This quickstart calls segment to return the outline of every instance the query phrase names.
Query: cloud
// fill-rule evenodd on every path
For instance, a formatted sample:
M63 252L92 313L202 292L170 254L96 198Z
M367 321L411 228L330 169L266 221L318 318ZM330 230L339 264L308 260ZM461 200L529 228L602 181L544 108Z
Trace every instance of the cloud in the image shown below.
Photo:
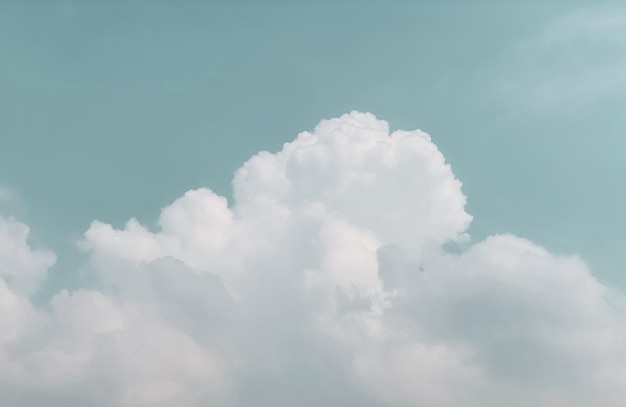
M14 199L14 194L7 188L0 186L0 202L7 201Z
M626 90L626 58L623 52L623 44L626 37L626 8L595 7L575 11L556 18L519 43L508 57L510 63L496 81L500 94L508 96L511 101L520 102L528 107L539 109L560 107L571 108L601 97L620 95Z
M3 281L11 290L20 295L29 296L33 294L40 284L45 275L46 271L56 262L56 257L53 252L45 251L35 251L30 248L27 242L30 231L27 226L13 220L0 219L0 277Z
M79 245L90 254L88 267L95 284L74 292L60 291L45 309L34 307L28 299L33 284L54 261L53 254L28 249L26 226L10 221L1 229L0 296L0 397L12 405L115 406L340 406L349 405L382 406L619 406L626 395L624 296L598 283L580 258L556 256L529 241L510 235L492 236L457 255L444 251L444 243L465 239L471 216L465 212L461 185L428 135L420 131L389 131L387 123L367 114L354 112L335 119L322 121L313 132L304 132L276 153L261 152L243 165L233 179L233 203L207 189L190 191L161 211L158 230L152 231L132 219L120 230L95 220Z

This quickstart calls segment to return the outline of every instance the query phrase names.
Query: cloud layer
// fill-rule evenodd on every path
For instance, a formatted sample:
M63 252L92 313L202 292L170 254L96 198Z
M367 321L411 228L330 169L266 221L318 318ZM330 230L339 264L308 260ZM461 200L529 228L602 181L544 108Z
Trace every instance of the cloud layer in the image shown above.
M28 300L56 259L52 252L32 250L27 244L28 228L19 222L0 218L0 398L15 406L209 406L426 406L430 407L481 406L619 406L626 396L626 359L623 296L600 284L578 257L559 257L530 242L511 235L493 236L457 255L443 250L445 242L464 240L472 217L465 212L461 185L428 135L420 131L396 131L390 134L387 123L367 114L354 112L335 119L322 121L312 133L304 132L276 153L261 152L243 165L233 179L233 204L207 189L192 190L161 211L158 231L150 231L132 218L121 231L95 220L78 245L89 253L88 269L95 284L74 292L60 291L46 308L37 308Z

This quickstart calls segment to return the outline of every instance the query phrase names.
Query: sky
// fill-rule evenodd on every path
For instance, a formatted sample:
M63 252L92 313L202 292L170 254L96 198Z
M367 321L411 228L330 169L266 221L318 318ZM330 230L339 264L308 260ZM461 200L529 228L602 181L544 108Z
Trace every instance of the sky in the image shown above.
M54 405L158 406L349 405L484 406L515 405L562 406L619 405L626 379L623 316L625 275L624 160L626 120L626 8L616 3L534 2L220 2L111 1L0 1L0 326L0 396L17 406Z

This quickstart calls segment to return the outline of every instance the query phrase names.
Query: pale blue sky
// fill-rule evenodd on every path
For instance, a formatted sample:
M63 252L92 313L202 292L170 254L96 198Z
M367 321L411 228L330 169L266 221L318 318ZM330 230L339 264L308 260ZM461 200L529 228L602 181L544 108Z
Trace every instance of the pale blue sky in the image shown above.
M232 172L250 156L263 149L274 151L323 118L335 117L351 110L370 111L396 128L419 129L429 132L464 185L474 223L470 231L476 238L503 231L529 238L557 253L581 253L601 280L626 286L623 270L626 188L623 183L626 118L626 9L614 7L586 9L571 2L474 2L330 3L177 2L143 1L4 1L0 3L0 165L0 209L31 224L36 243L55 249L59 255L58 276L74 254L74 243L95 218L120 227L131 215L152 226L161 208L192 187L207 186L228 197Z

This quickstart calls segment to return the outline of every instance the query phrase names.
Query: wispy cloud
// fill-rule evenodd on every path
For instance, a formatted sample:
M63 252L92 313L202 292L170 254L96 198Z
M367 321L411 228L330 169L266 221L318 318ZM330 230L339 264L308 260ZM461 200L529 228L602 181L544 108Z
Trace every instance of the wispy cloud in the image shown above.
M5 202L13 200L15 196L13 192L7 188L2 186L0 186L0 202Z
M496 81L497 92L511 103L521 103L532 109L559 108L569 108L595 100L600 97L618 95L626 91L626 8L596 8L580 10L563 16L552 21L518 44L506 58L503 69Z
M19 194L10 188L0 185L0 204L3 204L3 206L7 206L7 205L11 206L18 203L19 199Z
M553 21L544 28L535 39L546 44L565 42L587 38L591 40L603 39L608 39L613 41L626 39L626 7L616 8L596 7L598 8L588 8L572 12Z

